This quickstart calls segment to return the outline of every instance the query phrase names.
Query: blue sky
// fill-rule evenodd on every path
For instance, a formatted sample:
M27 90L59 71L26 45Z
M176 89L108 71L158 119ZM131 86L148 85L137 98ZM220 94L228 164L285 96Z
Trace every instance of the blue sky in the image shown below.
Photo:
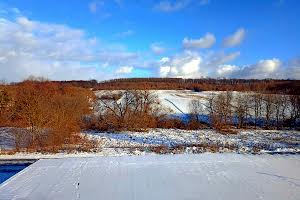
M86 79L95 79L99 80L123 77L178 77L189 78L212 77L241 78L285 78L300 79L300 21L300 2L296 0L251 0L247 1L227 0L147 0L143 1L133 0L97 0L93 1L81 0L72 1L28 0L2 0L0 6L0 79L7 81L19 81L31 75L44 77L55 80Z

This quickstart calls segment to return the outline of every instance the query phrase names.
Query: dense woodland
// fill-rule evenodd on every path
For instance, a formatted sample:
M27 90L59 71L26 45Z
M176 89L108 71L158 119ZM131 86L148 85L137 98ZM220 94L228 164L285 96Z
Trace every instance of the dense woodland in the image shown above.
M79 134L81 130L94 129L105 131L115 131L126 130L143 131L149 128L168 128L191 129L212 128L224 133L234 133L234 129L241 128L254 129L258 128L269 129L299 129L300 121L300 106L299 81L291 80L232 80L200 79L195 80L189 79L121 79L104 82L90 81L72 81L64 82L42 80L27 80L19 83L5 84L0 85L0 127L15 127L13 134L15 141L16 150L23 149L37 151L57 151L72 148L89 148L89 142ZM183 117L175 117L161 105L153 89L191 89L195 91L208 90L220 90L225 91L211 96L205 102L195 99L190 103L190 115ZM110 89L97 97L93 90L103 90ZM231 90L242 91L244 93L235 93Z
M92 88L95 90L183 90L183 89L199 91L255 91L267 93L288 94L300 94L300 80L280 80L266 79L262 80L252 79L193 79L171 78L126 78L122 79L115 79L106 81L98 82L96 80L84 81L67 81L59 82L60 84L64 84L83 87L88 88Z

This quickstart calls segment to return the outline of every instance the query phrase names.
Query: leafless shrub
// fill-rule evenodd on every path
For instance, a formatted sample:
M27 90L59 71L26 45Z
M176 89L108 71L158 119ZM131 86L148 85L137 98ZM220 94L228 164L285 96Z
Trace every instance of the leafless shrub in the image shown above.
M112 92L107 94L105 94L105 98L99 97L98 100L99 104L98 106L99 110L99 114L98 119L99 119L98 126L99 129L110 130L112 129L117 130L136 130L148 128L155 128L157 125L157 119L161 114L159 108L160 106L157 95L150 91L142 90L133 90L131 91L121 91L116 94Z

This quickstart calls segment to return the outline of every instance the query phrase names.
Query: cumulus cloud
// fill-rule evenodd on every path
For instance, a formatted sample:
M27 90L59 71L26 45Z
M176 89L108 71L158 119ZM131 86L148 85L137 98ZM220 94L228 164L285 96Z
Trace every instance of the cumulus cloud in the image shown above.
M207 55L196 51L185 50L185 51L174 56L161 58L156 64L160 66L158 74L162 77L178 77L189 78L212 77L218 77L230 74L229 73L230 69L225 67L221 68L221 65L225 65L227 62L232 61L237 58L240 54L239 52L235 52L226 54L223 52L216 52L208 53ZM226 69L228 72L225 73Z
M233 78L252 79L264 79L268 78L277 79L300 79L300 63L299 59L295 59L289 62L284 63L277 58L270 59L266 59L258 61L257 63L244 66L228 65L222 65L218 66L217 73L217 77Z
M278 79L300 79L300 59L295 59L289 62L284 63L277 58L259 60L257 63L246 65L240 66L232 64L226 64L234 59L239 56L239 52L235 52L227 54L223 52L219 53L212 53L215 55L209 56L205 55L198 52L189 51L185 51L182 53L180 53L172 57L164 57L160 59L157 63L160 67L159 66L158 74L162 77L171 77L194 78L208 77L215 78L230 78L253 79L265 79L269 78Z
M119 74L128 74L132 73L132 72L134 68L131 66L122 66L124 67L119 67L121 68L117 69L116 73Z
M217 77L227 77L234 73L235 72L239 69L237 66L233 65L220 65L217 70Z
M285 66L284 66L281 74L284 74L284 77L287 78L300 80L300 58L296 58L286 63Z
M184 38L182 42L184 48L188 49L205 48L209 48L213 46L216 41L214 34L208 33L206 35L201 38L197 39L194 39Z
M269 59L261 60L254 64L239 67L234 65L220 65L217 72L219 77L233 78L254 79L264 79L268 78L279 79L285 79L289 78L298 79L300 78L300 70L298 70L300 66L300 65L297 64L293 65L287 63L283 64L279 59L275 58L271 59Z
M253 78L257 79L272 78L278 78L278 72L280 71L279 69L281 65L281 61L279 59L275 58L271 59L262 60L258 61L258 63L251 65L243 67L242 67L234 73L233 72L233 76L241 78L248 78L246 79Z
M161 44L162 43L152 43L150 46L150 48L153 53L158 55L164 53L166 51L166 47L165 49Z
M179 77L190 78L200 76L204 76L204 74L201 74L200 66L202 62L202 58L200 57L198 53L193 52L189 51L186 51L182 53L174 56L175 57L170 58L166 57L161 59L160 62L160 66L159 73L161 77Z
M223 43L225 47L233 47L238 45L242 43L241 42L244 40L246 33L246 32L244 28L241 28L236 31L236 32L229 36L224 39Z
M25 17L19 17L14 20L10 20L2 18L0 20L0 78L9 81L19 81L31 75L40 76L44 76L50 79L56 80L65 79L81 79L98 78L96 79L110 78L109 74L105 76L98 69L104 62L111 66L120 66L129 63L137 58L137 54L119 49L111 50L98 43L98 39L86 37L85 32L79 29L75 29L64 25L44 23L31 20Z

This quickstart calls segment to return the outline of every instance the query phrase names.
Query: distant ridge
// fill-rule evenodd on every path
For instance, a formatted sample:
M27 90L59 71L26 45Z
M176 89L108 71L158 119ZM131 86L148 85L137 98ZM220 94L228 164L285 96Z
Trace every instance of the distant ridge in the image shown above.
M259 91L265 93L287 94L300 95L300 80L295 80L263 79L220 79L204 78L194 79L172 78L122 78L118 79L114 79L102 81L92 80L78 80L62 81L36 80L39 82L51 82L59 84L76 86L81 87L87 88L91 88L94 90L181 90L206 91ZM22 81L24 82L12 83L9 85L17 85L22 84L27 81ZM36 81L34 80L26 80L29 81Z

